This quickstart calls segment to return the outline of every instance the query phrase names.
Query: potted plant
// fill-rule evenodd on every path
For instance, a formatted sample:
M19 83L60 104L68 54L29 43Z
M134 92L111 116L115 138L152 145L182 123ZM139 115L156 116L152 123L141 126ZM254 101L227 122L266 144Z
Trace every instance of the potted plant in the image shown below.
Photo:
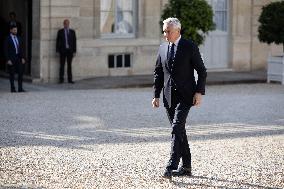
M193 40L197 45L201 45L203 42L207 33L210 31L215 29L215 25L213 21L213 12L212 7L208 4L206 0L169 0L162 12L161 21L160 23L162 27L162 20L163 20L169 17L175 17L179 19L181 23L182 27L182 31L181 32L184 37Z
M283 53L284 51L284 1L276 1L278 2L273 2L263 7L262 10L261 14L258 20L260 24L258 30L258 37L260 41L269 44L273 43L278 44L282 44L283 46ZM273 81L280 81L283 85L284 83L284 59L283 54L280 56L269 56L268 60L267 75L267 80L268 82Z

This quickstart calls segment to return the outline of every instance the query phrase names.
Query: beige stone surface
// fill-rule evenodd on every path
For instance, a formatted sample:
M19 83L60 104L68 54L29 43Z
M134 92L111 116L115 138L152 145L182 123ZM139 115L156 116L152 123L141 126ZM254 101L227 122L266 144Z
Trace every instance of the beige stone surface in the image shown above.
M51 1L51 6L61 6L65 7L67 6L69 7L78 6L80 5L80 1L82 0L51 0L50 3Z
M77 23L78 27L76 31L77 37L79 39L92 39L94 34L93 30L94 26L94 19L91 17L81 17L79 18Z
M161 9L161 2L159 1L145 1L145 6L146 8L144 9L145 13L144 18L144 32L145 32L144 34L146 38L155 38L155 39L159 38L160 34L160 25L157 23L160 21Z
M100 0L42 0L38 3L34 2L33 14L34 14L32 57L32 77L36 77L43 81L54 81L58 80L58 54L55 53L55 41L58 29L62 28L62 21L66 18L70 19L72 28L76 29L78 50L73 62L74 70L73 74L75 79L80 79L98 76L140 74L152 74L158 46L161 41L161 30L158 24L163 6L169 1L167 0L156 0L154 1L142 0L138 2L137 29L134 38L105 38L100 35ZM274 45L270 46L259 42L257 38L258 30L258 18L261 12L261 7L274 0L236 0L230 1L229 42L229 67L236 71L248 71L252 69L261 69L266 68L266 59L269 54L278 54L282 52L282 47ZM132 68L115 71L109 71L107 59L109 54L126 52L133 55Z
M62 18L69 17L79 17L80 13L80 7L64 7L66 6L59 7L55 6L51 8L51 13L52 17L64 17Z
M243 41L235 41L233 42L234 44L232 51L232 57L233 61L232 68L235 70L242 71L246 71L250 70L251 65L250 64L251 57L250 48L250 43L245 40Z

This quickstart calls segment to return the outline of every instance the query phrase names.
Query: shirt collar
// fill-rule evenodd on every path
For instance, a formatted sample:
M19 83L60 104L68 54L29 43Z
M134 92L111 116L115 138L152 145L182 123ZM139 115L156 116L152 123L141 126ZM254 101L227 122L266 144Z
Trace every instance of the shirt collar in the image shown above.
M177 47L179 42L181 38L181 34L178 39L174 42L175 46ZM172 45L172 43L169 44Z

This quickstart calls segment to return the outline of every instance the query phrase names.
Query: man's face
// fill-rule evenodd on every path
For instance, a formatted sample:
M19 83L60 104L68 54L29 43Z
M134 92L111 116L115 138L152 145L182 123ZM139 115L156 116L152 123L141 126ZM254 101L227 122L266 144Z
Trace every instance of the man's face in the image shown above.
M180 34L180 30L175 28L171 25L164 24L163 29L165 39L169 42L173 43L179 38Z
M17 28L12 28L11 30L10 28L10 33L14 35L17 35Z
M70 24L69 20L64 20L63 24L64 26L64 28L69 28L69 24Z

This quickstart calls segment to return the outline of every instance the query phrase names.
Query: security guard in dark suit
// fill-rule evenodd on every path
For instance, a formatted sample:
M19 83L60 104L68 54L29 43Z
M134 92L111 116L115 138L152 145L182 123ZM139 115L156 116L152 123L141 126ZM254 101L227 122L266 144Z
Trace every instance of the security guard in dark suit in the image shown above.
M6 39L4 43L4 52L8 69L10 82L11 90L12 93L16 92L14 82L14 77L15 73L18 73L18 92L25 92L22 85L23 79L23 74L24 70L25 60L23 57L22 50L22 42L21 38L17 35L17 25L11 25L10 28L10 34Z
M63 23L64 27L64 28L59 30L57 34L56 47L56 53L57 51L60 55L60 62L59 79L59 83L63 83L64 81L64 72L65 62L67 58L67 70L68 82L74 84L74 82L72 79L72 61L73 57L76 52L76 34L74 30L69 28L70 22L70 21L66 19Z

